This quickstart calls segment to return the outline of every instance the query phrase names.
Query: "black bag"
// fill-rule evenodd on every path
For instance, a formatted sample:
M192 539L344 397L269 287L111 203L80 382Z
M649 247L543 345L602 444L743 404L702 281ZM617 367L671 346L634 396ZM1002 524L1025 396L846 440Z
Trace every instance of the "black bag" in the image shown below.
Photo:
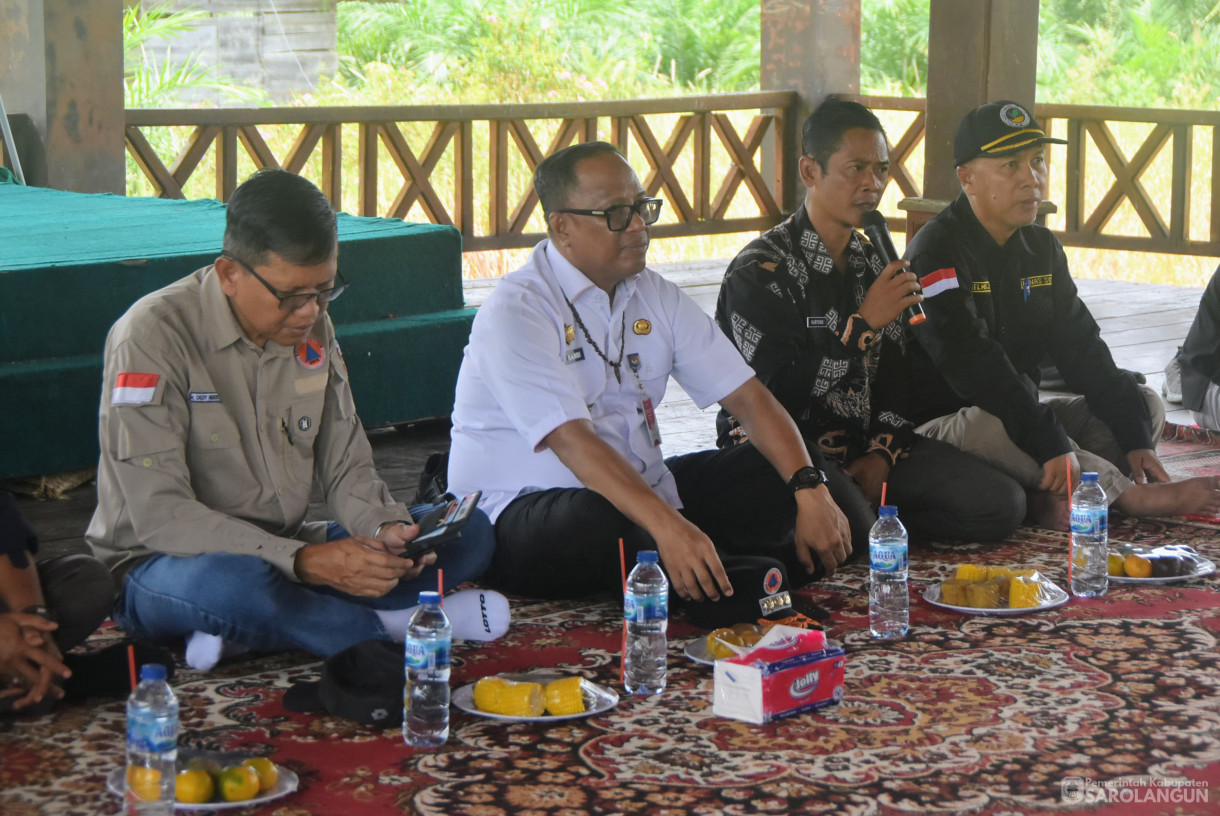
M449 451L432 453L427 459L419 479L417 492L413 504L435 504L447 501L452 501L455 497L447 491L447 472L449 457Z

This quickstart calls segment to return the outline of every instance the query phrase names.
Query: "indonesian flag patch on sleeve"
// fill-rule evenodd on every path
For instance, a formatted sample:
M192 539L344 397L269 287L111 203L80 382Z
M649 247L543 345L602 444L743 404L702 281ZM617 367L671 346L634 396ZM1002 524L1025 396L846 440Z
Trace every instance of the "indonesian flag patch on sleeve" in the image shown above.
M920 279L920 284L924 298L929 298L948 290L959 288L959 284L955 268L943 268L929 274Z
M160 375L153 373L121 372L117 375L111 401L111 405L140 405L147 404L153 401Z

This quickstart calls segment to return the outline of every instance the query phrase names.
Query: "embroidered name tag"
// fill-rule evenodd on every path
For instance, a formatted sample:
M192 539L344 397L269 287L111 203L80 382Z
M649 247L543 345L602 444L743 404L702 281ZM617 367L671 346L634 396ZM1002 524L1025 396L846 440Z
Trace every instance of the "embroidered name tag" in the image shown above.
M565 364L570 364L582 361L585 359L584 349L581 347L569 351L565 353L564 360Z
M1042 275L1040 276L1032 276L1023 280L1023 286L1027 284L1031 288L1052 286L1053 280L1051 275Z
M990 281L978 281L971 284L971 291L975 294L990 294L991 290Z
M221 403L220 395L216 392L190 392L187 400L191 403Z
M825 316L820 316L816 317L812 316L807 316L806 321L806 327L811 329L814 328L826 328L829 324L829 319Z

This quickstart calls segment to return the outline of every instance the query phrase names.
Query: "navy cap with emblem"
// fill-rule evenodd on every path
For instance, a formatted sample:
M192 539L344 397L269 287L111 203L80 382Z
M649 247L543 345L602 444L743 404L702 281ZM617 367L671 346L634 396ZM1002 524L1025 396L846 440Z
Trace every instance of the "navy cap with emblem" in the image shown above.
M955 166L959 166L978 157L997 157L1020 151L1031 146L1048 143L1067 144L1066 140L1049 137L1027 108L1015 102L1003 100L982 105L970 112L961 121L954 136L954 152Z

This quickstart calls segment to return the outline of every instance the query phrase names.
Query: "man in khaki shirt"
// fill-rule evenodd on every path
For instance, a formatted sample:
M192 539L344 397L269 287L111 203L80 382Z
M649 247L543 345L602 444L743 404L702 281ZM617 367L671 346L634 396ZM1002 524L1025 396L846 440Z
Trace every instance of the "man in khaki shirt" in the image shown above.
M111 570L121 591L115 617L129 633L157 641L189 636L188 663L210 669L226 642L261 650L300 648L325 656L367 639L400 639L419 591L436 588L436 569L443 566L450 586L478 577L489 564L495 540L490 525L479 510L455 543L413 560L399 555L420 529L376 474L369 444L360 425L327 306L347 286L337 268L336 218L325 196L309 181L284 171L263 171L237 188L228 206L223 252L214 264L139 300L113 327L107 339L100 417L99 503L85 538ZM488 593L474 593L503 609L494 615L475 607L467 636L493 638L507 626L506 603ZM334 523L304 522L315 472Z

